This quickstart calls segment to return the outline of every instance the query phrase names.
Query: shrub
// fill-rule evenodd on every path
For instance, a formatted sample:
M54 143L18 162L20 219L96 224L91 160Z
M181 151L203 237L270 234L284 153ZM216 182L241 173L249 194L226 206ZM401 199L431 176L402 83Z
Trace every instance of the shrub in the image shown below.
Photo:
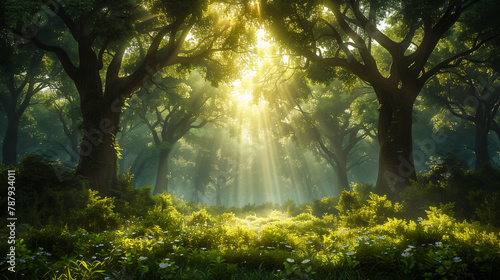
M97 195L97 191L87 190L87 206L80 210L73 211L71 220L73 228L82 228L92 232L101 232L105 230L113 230L118 228L120 221L119 215L113 212L114 204L114 198L108 197L100 197Z
M56 224L61 225L68 219L67 215L70 209L80 208L86 205L80 201L80 194L81 178L79 178L72 173L57 166L57 162L49 161L47 157L34 154L27 154L21 161L20 168L11 167L0 164L0 179L7 183L7 170L12 169L16 170L16 216L21 220L33 226L38 227L49 224ZM6 209L7 197L3 196L0 203L1 209ZM6 184L2 184L5 188L4 194L7 191Z
M43 250L52 254L56 257L61 257L69 254L74 251L74 246L75 238L71 237L71 234L65 229L54 225L50 225L40 229L32 228L28 234L26 240L27 247L32 251Z
M371 184L361 183L353 183L352 186L352 188L354 192L358 193L359 196L362 203L363 203L369 199L370 193L374 191L375 187Z
M160 194L157 196L155 196L156 205L153 209L149 211L144 220L144 227L151 227L155 225L160 226L163 230L167 229L177 231L181 229L183 216L179 213L173 205L172 198L171 194Z
M338 205L339 201L339 197L331 196L333 197L324 197L320 199L315 199L313 200L312 209L312 214L315 216L319 218L323 217L323 215L327 214L331 214L335 215L339 213L339 210L335 207Z
M339 199L338 204L335 208L341 213L345 213L350 210L352 210L359 209L362 205L360 197L358 193L356 192L352 192L344 190L343 190L341 194Z
M215 224L215 220L212 216L207 213L206 209L202 209L198 211L191 214L187 219L187 224L190 226L206 226Z
M366 204L358 208L353 208L348 210L344 213L339 216L341 221L344 226L358 226L362 227L371 226L384 223L388 217L394 217L397 213L401 211L402 207L399 203L392 204L392 202L387 199L386 195L382 196L376 195L378 194L370 193L368 201L367 199ZM345 196L352 200L353 195ZM353 199L355 202L357 201Z
M120 214L127 218L134 216L145 216L149 210L153 207L155 202L151 195L151 186L146 186L139 188L134 188L132 183L133 175L128 172L124 174L122 174L118 177L117 184L113 188L113 194L115 197L115 211Z

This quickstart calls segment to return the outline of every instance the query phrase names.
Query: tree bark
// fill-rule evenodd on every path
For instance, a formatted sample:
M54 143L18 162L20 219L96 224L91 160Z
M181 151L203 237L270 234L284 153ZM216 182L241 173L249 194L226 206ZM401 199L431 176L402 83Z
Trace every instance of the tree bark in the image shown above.
M88 178L90 182L90 187L106 195L111 195L111 188L116 182L117 162L116 143L115 138L118 128L121 110L121 104L114 104L113 101L109 102L105 102L100 98L95 98L91 99L85 98L81 98L81 107L83 122L83 138L80 145L80 159L77 168L77 173Z
M8 119L7 129L4 137L2 149L3 149L3 163L6 165L17 165L17 151L18 133L18 129L19 119Z
M171 150L170 148L169 148L160 151L159 156L159 161L158 165L156 181L154 190L153 194L155 195L160 194L164 192L168 192L169 169L168 164L169 155Z
M336 162L337 180L337 187L339 194L341 194L343 190L349 190L349 184L347 172L347 161L341 154Z
M380 194L393 194L397 196L405 187L411 184L411 180L416 180L416 175L414 163L412 155L412 111L413 103L409 100L402 101L403 97L399 94L399 100L395 98L391 101L379 99L380 105L379 109L378 132L378 138L380 147L379 158L379 168L377 181L375 191ZM384 96L390 96L388 93Z

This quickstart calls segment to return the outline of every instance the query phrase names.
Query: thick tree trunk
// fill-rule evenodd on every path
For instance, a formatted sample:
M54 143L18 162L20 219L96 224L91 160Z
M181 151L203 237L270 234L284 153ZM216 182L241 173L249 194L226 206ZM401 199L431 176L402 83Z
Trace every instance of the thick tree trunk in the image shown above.
M107 102L91 100L86 102L82 99L81 107L83 122L83 137L80 147L80 160L77 169L77 173L86 177L90 180L90 187L106 195L111 195L111 187L116 183L117 161L116 143L115 138L117 131L121 110L121 106L110 106Z
M474 146L476 160L475 167L476 171L485 163L490 162L490 158L488 150L488 136L490 128L487 123L484 113L482 105L480 104L477 109L475 119L475 141Z
M349 190L349 183L347 173L347 161L341 154L340 156L339 154L337 162L336 160L337 182L337 187L339 194L341 194L343 190Z
M18 129L19 119L14 119L16 120L8 119L7 129L4 137L3 144L3 163L7 165L17 165L17 151L18 133Z
M378 136L380 148L379 157L379 168L377 181L375 191L380 194L392 194L396 197L406 186L410 185L410 180L416 180L416 175L412 153L412 110L413 102L406 102L406 106L402 104L396 107L389 102L382 102L379 109Z
M156 181L154 190L153 194L155 195L160 194L164 192L168 192L168 186L169 172L168 161L169 155L171 150L167 148L159 152L159 161L158 165Z

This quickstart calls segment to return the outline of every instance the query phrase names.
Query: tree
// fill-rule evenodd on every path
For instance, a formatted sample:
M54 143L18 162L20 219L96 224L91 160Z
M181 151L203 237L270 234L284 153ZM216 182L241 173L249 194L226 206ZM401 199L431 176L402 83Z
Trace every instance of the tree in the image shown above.
M73 166L79 163L79 139L81 138L79 127L82 121L79 105L78 96L74 85L70 79L62 73L59 72L60 68L56 75L51 75L51 79L55 81L54 83L50 85L50 95L46 95L42 97L42 101L49 114L59 120L62 127L63 137L58 137L52 134L50 141L56 150L65 152L69 157L69 165Z
M160 81L154 80L152 87L143 87L143 93L139 96L131 101L138 117L140 117L152 133L153 138L153 142L159 154L159 158L155 188L153 193L158 194L168 190L168 179L170 175L168 164L170 154L174 145L192 129L201 128L210 122L213 122L221 116L222 111L219 106L217 98L223 97L219 91L209 85L198 73L193 72L187 80L180 80L167 77ZM148 111L152 114L147 115Z
M311 78L318 80L326 80L338 77L349 80L354 76L363 80L373 87L379 103L378 136L380 149L379 156L379 168L376 189L378 193L392 193L396 195L416 177L412 154L412 117L413 105L422 88L428 80L442 70L459 66L464 59L469 59L480 49L499 37L498 2L492 1L366 1L360 0L338 1L295 1L261 1L262 18L268 22L272 31L282 46L296 56L294 67L308 67L312 73ZM441 39L447 37L452 37L463 42L454 47L446 58L437 61L433 55ZM383 22L392 26L383 29Z
M369 156L360 154L357 160L352 160L353 154L360 142L368 136L374 138L374 125L368 117L366 112L370 110L370 98L365 89L358 87L351 92L345 92L337 85L332 84L326 87L320 86L312 87L310 97L304 102L291 106L296 117L292 115L288 130L296 134L295 138L304 145L315 152L324 159L336 172L337 177L336 192L340 193L344 190L349 190L348 172L354 167L365 162ZM295 83L288 86L293 88ZM288 89L289 92L294 89Z
M497 113L500 106L500 96L499 91L495 89L499 84L498 78L500 74L483 67L481 70L473 66L440 75L440 82L436 81L430 89L430 91L435 90L439 101L446 107L446 110L454 116L466 121L473 125L474 129L474 141L475 167L477 171L483 164L491 162L490 151L489 136L490 132L495 132L500 141L500 132L498 129L498 122ZM488 79L484 78L485 75L491 75Z
M65 72L73 81L79 93L82 118L83 138L80 145L80 163L77 168L78 173L89 178L92 186L104 194L110 194L110 187L116 180L117 158L116 136L124 103L131 95L157 72L169 65L191 65L196 63L220 70L224 69L216 61L218 52L231 49L239 39L236 31L241 30L241 25L233 24L225 17L234 10L221 4L210 5L209 1L201 0L179 1L112 1L108 0L96 1L69 0L62 2L52 1L50 5L40 7L37 1L26 1L9 2L6 7L14 34L13 41L16 46L27 40L40 49L56 55ZM214 81L221 78L219 71L211 71L206 75ZM31 22L22 22L21 18L32 18ZM76 52L72 52L71 46L75 45ZM142 52L143 55L133 55Z
M6 40L5 34L5 30L1 30L2 35L0 45L0 49L2 62L0 68L0 104L7 117L7 127L2 146L3 163L9 165L17 165L18 132L21 119L32 100L33 96L49 86L50 82L49 77L42 75L52 69L57 69L49 58L46 57L44 52L36 50L26 47L19 51L20 55L14 56L15 51Z

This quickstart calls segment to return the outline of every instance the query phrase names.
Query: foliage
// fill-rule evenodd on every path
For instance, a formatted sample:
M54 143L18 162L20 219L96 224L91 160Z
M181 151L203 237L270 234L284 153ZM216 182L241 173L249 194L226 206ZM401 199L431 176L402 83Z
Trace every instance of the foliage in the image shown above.
M324 215L332 214L335 215L340 211L335 208L335 205L337 205L339 201L339 197L325 197L321 199L315 199L313 200L312 209L312 214L317 217L320 218Z
M48 160L46 156L35 154L28 154L22 159L19 167L6 166L0 163L1 179L7 183L7 170L11 169L16 171L16 185L22 187L16 189L16 215L20 220L29 221L32 226L40 226L50 224L61 224L69 218L67 215L71 209L76 209L84 206L86 202L81 200L81 192L82 180L56 162ZM3 196L0 204L5 210L7 207L7 197ZM4 184L5 188L4 194L6 192L7 184ZM2 213L4 216L7 212Z
M150 209L154 206L155 202L151 195L151 186L146 186L139 188L135 188L132 183L133 175L128 172L119 176L116 186L113 190L115 198L115 211L118 212L126 218L133 216L145 216Z
M66 214L62 212L52 219L67 221L68 227L58 223L41 226L36 222L28 231L20 231L16 244L16 272L10 275L5 261L0 262L0 272L12 279L40 278L51 279L258 279L363 279L466 279L470 278L495 279L500 275L500 237L496 226L498 211L496 206L498 170L485 166L477 171L467 171L461 168L448 169L444 166L431 166L430 172L422 175L419 183L415 183L400 203L395 203L382 196L369 192L371 185L354 185L351 192L345 191L338 197L326 197L298 207L292 199L281 206L269 202L261 205L249 204L243 207L206 206L166 194L150 197L150 188L132 189L131 176L123 175L115 188L117 197L103 197L90 190L73 188L69 191L56 185L39 190L41 195L50 190L56 196L74 197L86 203L82 206L75 206ZM27 174L47 171L53 166L39 158L29 158L18 170L20 180ZM462 220L463 214L456 205L466 205L475 221ZM64 181L76 185L85 183L66 172ZM8 244L0 244L0 251L9 251ZM423 198L428 199L431 205L416 202ZM0 234L5 237L9 232L4 227ZM476 181L475 189L466 187ZM138 208L133 210L127 203ZM457 194L466 194L461 199ZM118 200L121 206L115 207Z
M114 197L99 197L96 191L88 189L86 198L87 202L87 206L84 209L76 210L72 213L72 218L70 219L72 227L85 229L91 232L100 232L106 230L115 230L119 226L120 220L118 214L113 212L114 204Z

